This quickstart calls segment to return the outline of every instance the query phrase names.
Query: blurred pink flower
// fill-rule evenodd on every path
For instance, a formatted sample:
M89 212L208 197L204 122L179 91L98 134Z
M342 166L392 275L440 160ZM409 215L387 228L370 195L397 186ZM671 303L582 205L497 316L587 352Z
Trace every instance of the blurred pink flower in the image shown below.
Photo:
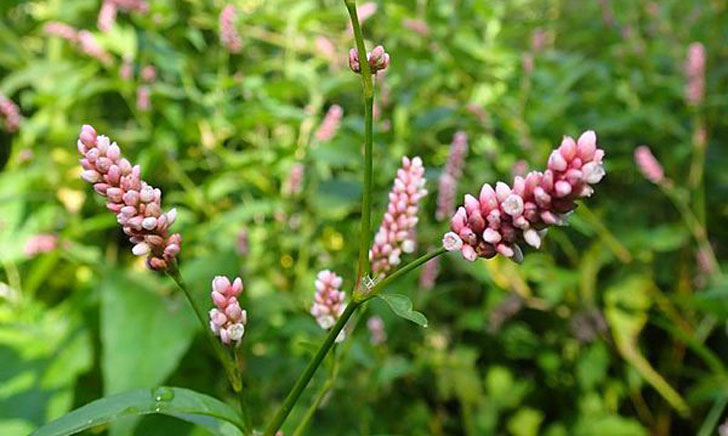
M285 186L283 190L285 194L290 195L297 195L302 191L304 174L305 169L303 164L297 161L291 168L288 179Z
M82 52L89 56L98 60L104 64L109 64L113 61L111 57L98 42L95 36L90 32L86 30L82 30L78 32L78 44Z
M652 182L652 183L659 184L664 180L664 172L662 166L652 153L649 147L643 145L636 148L634 154L634 158L638 168L645 178Z
M56 21L52 21L45 24L44 31L47 35L59 37L73 43L77 43L78 34L77 30L69 25Z
M8 133L15 133L19 128L21 121L21 115L18 106L11 100L0 93L0 117L3 126Z
M315 282L315 286L314 303L310 311L311 315L315 317L317 323L322 329L327 330L333 327L345 309L346 305L344 302L345 296L345 292L340 290L343 281L341 277L329 270L322 270L317 275ZM344 340L344 331L343 329L335 341L340 342Z
M455 200L457 192L457 185L462 173L462 169L467 152L468 146L466 133L462 131L458 131L454 135L447 161L444 169L440 176L437 202L436 219L440 221L445 219L453 214L455 207Z
M338 130L343 114L343 108L337 104L333 104L328 110L321 124L315 133L315 139L318 141L328 141L332 139Z
M425 37L429 35L429 28L426 22L418 19L405 18L403 21L403 25L408 29L413 31L417 33L421 36Z
M136 101L137 109L143 112L147 111L151 108L150 95L150 91L149 86L145 85L141 85L137 87L137 97Z
M24 252L26 256L31 257L52 251L56 249L58 245L58 236L54 234L38 234L31 237L25 244Z
M157 76L157 72L156 68L152 65L145 65L142 69L140 74L143 81L149 83L154 82Z
M242 40L236 28L237 18L237 14L235 6L232 4L227 4L223 9L219 17L220 37L223 46L231 53L239 53L242 48Z
M481 123L485 123L487 120L487 113L482 107L477 104L473 103L466 105L466 110L477 117Z
M385 328L384 322L380 317L376 315L371 317L367 321L367 327L370 333L370 341L372 345L379 345L387 341L387 334Z
M216 307L210 310L209 314L210 318L210 327L213 333L218 336L223 344L228 345L232 343L237 346L241 343L247 323L247 311L240 308L239 297L243 290L243 284L240 277L235 278L232 284L228 278L224 276L216 276L212 282L212 288L211 297L213 302Z
M545 47L549 37L548 33L542 28L537 28L533 30L531 37L531 48L534 53L538 53L542 51Z
M121 150L115 142L111 143L108 137L97 134L93 127L85 124L81 130L77 144L78 150L83 157L80 161L83 168L81 178L92 184L96 192L107 198L107 208L117 214L117 221L134 246L131 252L138 256L147 256L147 266L154 270L165 270L174 262L181 245L181 236L178 232L168 237L168 229L176 219L176 210L173 209L166 213L161 212L161 190L152 187L140 179L141 169L138 165L132 167L129 161L121 156Z
M377 4L373 2L367 2L361 4L357 6L357 16L361 25L369 18L375 14L378 8ZM353 34L353 27L350 21L348 25L348 30L349 34Z
M146 12L150 9L147 1L143 0L104 0L110 2L114 4L118 9L125 11L132 12L132 11L139 12Z
M439 258L433 258L433 259L425 263L420 273L419 280L419 284L422 289L426 291L432 290L434 288L436 280L439 274Z
M698 105L703 101L705 93L705 66L706 58L704 45L698 42L695 42L689 45L685 68L686 81L685 90L685 97L689 105Z
M369 256L372 263L372 270L376 276L382 277L401 262L400 256L404 253L411 253L415 250L416 242L413 238L413 232L418 222L419 203L427 193L424 176L425 170L419 157L409 158L403 157L402 166L397 172L392 190L389 194L389 205L374 240Z
M451 218L451 231L443 239L443 246L450 251L460 251L465 259L473 261L479 257L490 258L500 254L517 262L522 261L523 256L519 243L524 242L538 249L545 231L549 226L563 224L568 213L576 207L575 200L590 196L593 192L592 185L601 181L605 174L602 164L604 151L597 148L596 134L592 131L586 131L576 141L566 135L558 149L553 151L548 161L548 169L544 172L531 172L525 178L515 177L512 188L503 182L497 182L495 190L488 184L483 185L478 199L471 195L465 195L464 203Z
M133 76L134 67L132 61L128 58L124 58L119 70L119 75L122 80L126 81L130 81Z
M331 61L335 60L336 56L336 48L333 42L329 39L323 36L317 36L315 40L315 49L317 54Z
M113 26L115 24L117 12L117 7L115 3L111 0L104 0L98 14L97 21L97 26L101 32L108 32Z
M242 229L238 233L236 240L236 250L240 256L246 256L249 251L249 241L248 234L246 230Z

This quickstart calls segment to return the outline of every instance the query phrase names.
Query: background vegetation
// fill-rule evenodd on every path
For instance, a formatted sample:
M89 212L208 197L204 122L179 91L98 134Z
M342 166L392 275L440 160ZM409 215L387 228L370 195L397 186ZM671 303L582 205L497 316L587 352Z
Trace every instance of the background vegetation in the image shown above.
M379 302L373 302L350 340L338 347L339 367L333 386L313 420L310 434L577 435L715 434L728 400L727 354L728 286L696 265L696 244L674 203L636 171L633 148L648 143L707 230L720 262L726 260L728 93L728 6L725 1L540 0L382 0L363 26L370 45L383 43L393 62L377 83L378 119L375 123L375 220L378 224L401 155L423 157L430 193L420 214L419 253L438 243L448 224L435 221L437 181L455 131L466 131L470 145L459 193L477 191L482 183L511 178L516 163L539 169L562 136L594 128L606 153L607 176L592 199L571 217L571 227L552 230L540 252L528 251L522 267L500 258L468 264L455 255L444 256L434 289L422 289L415 273L397 285L431 321L426 330L394 316ZM180 211L175 230L183 233L182 271L203 300L213 274L242 275L250 324L243 343L251 410L259 427L274 411L324 335L309 314L315 273L327 267L344 276L344 287L352 286L361 191L363 116L359 78L346 67L347 50L354 45L343 3L335 0L236 0L243 49L232 55L220 45L218 17L224 3L198 0L152 0L148 12L121 12L108 34L96 29L99 0L3 2L0 8L0 92L18 104L24 118L17 134L0 133L0 435L23 434L91 400L128 389L163 384L187 387L233 401L225 377L183 298L168 279L145 269L101 201L80 179L75 144L80 125L87 122L117 141L130 159L142 165L144 178L165 192L165 205ZM683 66L689 43L702 41L707 51L706 98L698 108L685 104ZM52 20L91 30L113 59L106 65L42 30ZM104 427L113 434L199 434L203 431L169 417L152 416ZM704 124L708 143L703 186L688 186L697 123ZM342 126L330 141L313 136L330 105L343 106ZM287 433L298 422L330 373L323 367L287 422ZM155 66L148 110L136 107L141 68ZM26 251L28 241L37 234L58 235L58 249L35 254ZM372 313L384 319L388 340L373 346L364 324ZM295 164L304 164L303 191L291 193L285 187ZM125 59L135 70L131 80L119 76ZM238 235L247 232L248 252L238 250ZM412 19L426 26L426 33L413 30Z

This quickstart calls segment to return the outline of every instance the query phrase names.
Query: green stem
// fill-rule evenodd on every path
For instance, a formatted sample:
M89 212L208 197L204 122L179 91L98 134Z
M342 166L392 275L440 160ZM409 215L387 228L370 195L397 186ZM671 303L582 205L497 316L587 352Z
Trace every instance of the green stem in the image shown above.
M298 379L281 406L267 427L264 434L266 436L273 436L283 423L291 411L296 402L308 384L328 352L334 344L337 337L340 332L344 327L349 319L359 307L361 303L353 300L346 308L336 323L329 332L321 346Z
M441 247L437 250L426 254L407 264L373 286L369 292L364 295L360 296L359 301L363 302L372 298L382 291L386 287L416 268L422 265L430 260L439 256L447 252L447 249Z
M370 262L368 254L370 245L371 235L372 176L373 168L372 160L373 138L373 82L370 68L367 61L366 48L358 17L355 0L344 0L346 6L350 16L356 44L356 49L359 54L361 68L362 90L364 101L365 123L365 132L364 155L365 162L361 225L360 225L358 265L355 285L353 293L357 295L361 290L361 282L365 274L369 274Z
M227 376L234 391L239 393L242 389L242 381L238 374L235 363L228 352L225 350L219 340L210 331L208 322L206 319L207 314L196 302L193 295L184 282L176 264L169 268L166 272L184 293L188 301L192 307L201 325L214 349L225 369Z
M333 386L338 372L338 354L335 346L332 353L333 358L331 374L324 384L306 413L304 417L292 434L292 436L302 436L307 428L315 413L318 409L326 396Z
M686 225L697 243L699 248L707 257L713 274L718 276L722 275L721 269L711 245L708 239L706 230L695 215L685 200L673 186L669 184L664 183L659 185L663 191L673 203L680 213Z

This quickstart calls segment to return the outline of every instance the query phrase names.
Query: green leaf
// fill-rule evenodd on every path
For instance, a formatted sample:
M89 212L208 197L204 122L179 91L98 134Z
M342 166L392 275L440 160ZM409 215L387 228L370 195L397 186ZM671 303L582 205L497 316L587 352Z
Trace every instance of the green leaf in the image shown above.
M380 294L376 296L385 301L396 315L413 322L423 327L428 327L428 321L424 314L413 310L413 303L407 296L400 294Z
M101 310L102 368L104 383L104 391L106 395L127 391L131 389L162 384L175 369L189 346L198 326L192 314L192 310L181 295L167 296L160 295L154 288L158 282L147 277L141 280L134 279L127 274L111 272L101 286ZM131 429L136 425L136 420L126 420L115 424L113 434L127 433L120 428Z
M152 414L162 414L176 417L206 427L215 434L232 435L241 435L242 423L238 414L228 405L212 397L188 389L172 387L161 387L152 389L142 388L102 398L85 405L50 423L36 430L32 435L39 436L49 435L56 436L72 434L107 423L122 417Z

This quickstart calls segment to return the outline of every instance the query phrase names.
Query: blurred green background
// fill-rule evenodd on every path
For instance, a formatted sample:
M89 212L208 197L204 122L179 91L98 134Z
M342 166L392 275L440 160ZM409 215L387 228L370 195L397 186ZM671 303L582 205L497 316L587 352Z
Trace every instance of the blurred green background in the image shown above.
M456 255L443 256L434 288L423 287L414 273L392 289L409 295L431 323L424 329L394 316L381 302L372 302L352 337L340 347L338 376L309 428L309 434L516 435L618 435L717 434L728 400L728 287L718 273L702 271L696 261L696 244L673 202L639 174L632 157L635 146L648 144L707 233L719 259L725 265L728 215L728 6L725 0L411 0L379 0L363 25L369 48L382 43L393 58L388 70L377 78L374 221L378 226L401 155L423 157L430 192L420 213L418 253L437 245L449 225L435 220L437 181L456 130L467 132L470 147L458 193L477 192L482 183L509 179L522 167L540 169L563 135L594 129L606 154L607 177L571 218L571 226L552 230L540 252L529 250L521 267L500 258L469 264ZM164 191L164 205L180 211L174 229L184 235L180 269L201 300L207 298L213 275L243 276L249 323L243 344L250 406L257 427L271 416L325 334L309 314L315 273L328 267L343 276L346 291L352 286L361 195L363 112L359 79L345 64L353 40L342 0L235 0L242 51L230 54L220 43L219 16L225 2L196 0L150 0L147 11L121 11L107 33L96 28L100 0L3 1L0 7L0 92L19 105L23 118L18 133L0 132L0 435L21 435L94 399L133 388L164 384L191 388L233 402L225 377L185 301L169 279L146 270L98 196L79 177L75 140L84 122L117 141L131 161L142 165L143 178ZM205 434L203 430L169 417L151 416L96 429L113 434ZM697 107L686 104L684 67L688 45L698 40L706 47L706 97ZM70 43L43 31L51 20L90 30L111 61L100 62ZM330 362L320 370L283 428L289 435L328 376ZM314 136L330 106L343 107L341 126L330 140ZM383 318L388 340L374 346L365 324L371 314ZM304 166L302 191L288 189L292 167ZM704 183L688 185L691 164L704 168ZM696 147L701 125L708 145L704 163ZM52 235L50 247L38 247L37 235ZM157 69L154 80L141 76L145 65ZM144 86L149 92L149 107L138 103Z

